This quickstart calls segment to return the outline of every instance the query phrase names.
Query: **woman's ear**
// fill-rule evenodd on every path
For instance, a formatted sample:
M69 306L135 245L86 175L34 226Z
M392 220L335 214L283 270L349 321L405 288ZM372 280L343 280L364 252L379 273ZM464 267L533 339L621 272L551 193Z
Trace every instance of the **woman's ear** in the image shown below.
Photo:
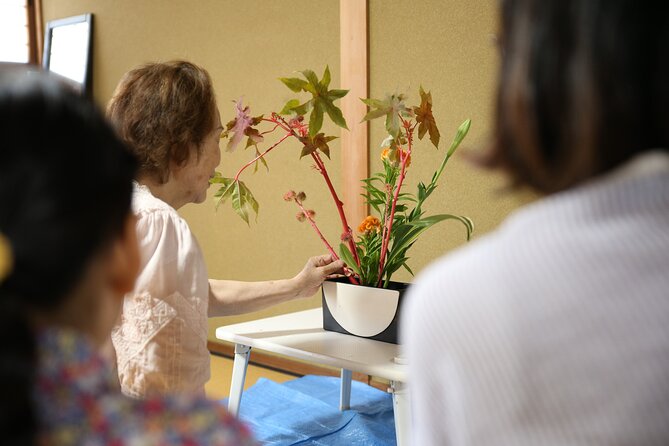
M110 286L112 290L122 296L131 291L134 287L135 282L139 272L140 262L140 258L136 232L136 216L132 213L128 215L125 223L123 232L114 243L111 256L110 275Z

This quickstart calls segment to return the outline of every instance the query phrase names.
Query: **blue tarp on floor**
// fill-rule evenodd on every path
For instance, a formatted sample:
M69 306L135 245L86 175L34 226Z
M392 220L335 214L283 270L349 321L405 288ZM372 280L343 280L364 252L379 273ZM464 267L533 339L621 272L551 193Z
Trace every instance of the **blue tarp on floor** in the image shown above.
M376 446L396 444L394 425L392 396L388 393L356 381L352 381L351 400L351 410L339 411L340 379L335 377L315 376L309 375L280 384L263 378L243 393L240 414L240 418L253 430L255 437L265 445L272 446L298 445L302 446L311 445L324 446L345 445Z

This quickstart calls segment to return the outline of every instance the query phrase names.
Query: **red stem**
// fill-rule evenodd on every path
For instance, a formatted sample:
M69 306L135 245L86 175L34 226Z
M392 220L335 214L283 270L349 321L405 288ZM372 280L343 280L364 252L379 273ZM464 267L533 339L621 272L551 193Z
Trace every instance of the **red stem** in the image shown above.
M358 257L357 251L353 237L352 231L347 221L347 219L343 209L343 202L339 199L330 179L324 164L322 160L316 151L311 153L311 154L316 163L318 170L323 176L329 189L338 211L343 228L343 233L346 234L346 238L348 241L349 250L350 250L358 267L360 266L360 261Z
M295 203L301 208L302 213L309 222L320 238L321 240L326 246L328 250L335 260L340 260L339 256L335 252L332 247L319 229L315 221L311 217L308 212L303 206L301 202L297 199L294 199ZM351 283L355 284L359 284L355 278L351 275L347 275ZM344 268L350 273L352 273L350 269Z
M319 171L323 176L329 189L338 210L343 227L348 240L350 250L359 268L360 262L358 257L356 248L351 229L347 221L343 208L343 204L339 198L332 184L324 164L318 153L314 151L311 154L315 161ZM299 140L300 136L290 124L278 114L272 113L272 119L263 118L263 121L271 122L288 132L283 138L241 168L235 176L234 181L238 181L239 176L243 171L278 145L290 136L293 136ZM297 202L303 213L310 222L310 223L335 259L339 258L318 228L315 222L309 216L304 209L300 202ZM352 275L348 275L349 281L354 284L360 284ZM276 130L276 127L270 131Z
M288 124L282 119L280 120L284 123L283 124L276 119L277 116L278 118L278 114L276 117L273 114L272 118L264 118L261 120L268 122L274 123L275 125L279 126L286 131L292 133L292 130Z
M234 178L234 182L238 181L239 177L243 171L259 159L265 155L277 146L282 142L289 137L293 135L293 133L288 133L277 142L265 151L257 156L252 160L243 166L237 173Z
M275 123L275 126L270 130L260 133L260 135L264 135L272 132L276 130L280 125L280 124L270 120L267 120L267 121Z
M384 227L381 253L379 263L379 280L376 287L380 287L383 281L382 273L383 273L385 261L395 213L397 200L405 177L406 163L411 153L412 147L412 143L413 129L408 121L404 120L400 115L407 137L407 150L405 154L399 149L401 169L396 188L394 194L392 202L390 214L386 220Z

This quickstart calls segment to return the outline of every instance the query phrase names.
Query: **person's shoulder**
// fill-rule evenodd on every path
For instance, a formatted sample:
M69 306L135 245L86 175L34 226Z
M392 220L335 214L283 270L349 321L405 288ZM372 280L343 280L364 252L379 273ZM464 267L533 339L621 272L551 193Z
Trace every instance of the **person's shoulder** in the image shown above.
M137 218L137 228L139 233L158 231L160 232L169 231L174 231L189 234L190 230L188 225L175 209L163 201L153 196L146 186L135 184L133 195L133 211Z
M148 187L137 183L134 183L132 202L133 209L136 214L142 214L155 212L160 213L173 214L178 215L175 209L152 194Z

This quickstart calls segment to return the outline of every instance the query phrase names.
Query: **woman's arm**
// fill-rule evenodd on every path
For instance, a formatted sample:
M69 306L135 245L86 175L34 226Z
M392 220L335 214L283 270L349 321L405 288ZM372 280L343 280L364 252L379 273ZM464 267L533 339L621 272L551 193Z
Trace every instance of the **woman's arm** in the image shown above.
M325 279L336 273L341 273L344 263L340 260L334 261L329 254L310 258L303 269L295 277L288 279L254 282L209 279L209 317L236 315L260 310L273 305L297 298L307 298L314 295Z

